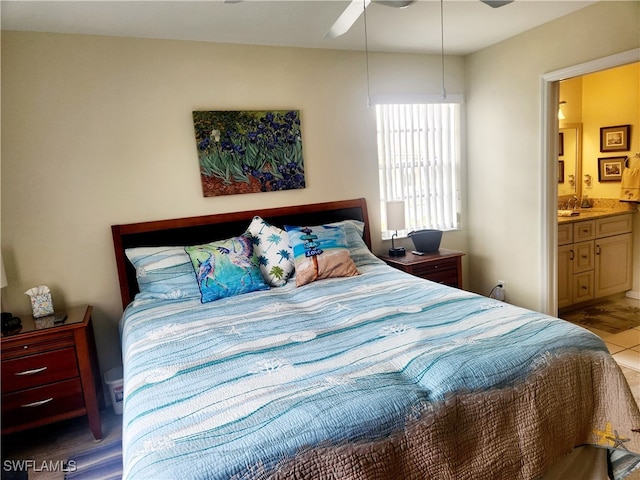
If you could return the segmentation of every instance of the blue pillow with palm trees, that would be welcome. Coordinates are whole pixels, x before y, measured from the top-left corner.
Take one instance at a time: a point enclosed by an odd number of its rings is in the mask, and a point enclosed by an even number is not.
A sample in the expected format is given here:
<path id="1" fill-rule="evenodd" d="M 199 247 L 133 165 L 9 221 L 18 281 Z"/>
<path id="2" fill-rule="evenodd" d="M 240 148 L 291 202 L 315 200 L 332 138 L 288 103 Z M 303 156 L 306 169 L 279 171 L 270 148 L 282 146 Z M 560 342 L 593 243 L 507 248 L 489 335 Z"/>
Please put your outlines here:
<path id="1" fill-rule="evenodd" d="M 350 256 L 345 225 L 328 224 L 309 227 L 285 225 L 293 249 L 296 275 L 296 286 L 302 286 L 317 280 L 330 278 L 354 276 L 358 274 L 357 268 Z"/>
<path id="2" fill-rule="evenodd" d="M 295 268 L 292 251 L 287 232 L 270 224 L 260 217 L 255 215 L 246 232 L 251 235 L 255 254 L 258 260 L 263 277 L 266 283 L 273 287 L 283 286 L 293 273 Z"/>
<path id="3" fill-rule="evenodd" d="M 185 251 L 189 256 L 197 277 L 202 303 L 210 302 L 221 298 L 233 296 L 259 290 L 269 289 L 269 285 L 265 283 L 259 267 L 257 258 L 254 254 L 251 237 L 246 235 L 201 245 L 185 247 Z"/>

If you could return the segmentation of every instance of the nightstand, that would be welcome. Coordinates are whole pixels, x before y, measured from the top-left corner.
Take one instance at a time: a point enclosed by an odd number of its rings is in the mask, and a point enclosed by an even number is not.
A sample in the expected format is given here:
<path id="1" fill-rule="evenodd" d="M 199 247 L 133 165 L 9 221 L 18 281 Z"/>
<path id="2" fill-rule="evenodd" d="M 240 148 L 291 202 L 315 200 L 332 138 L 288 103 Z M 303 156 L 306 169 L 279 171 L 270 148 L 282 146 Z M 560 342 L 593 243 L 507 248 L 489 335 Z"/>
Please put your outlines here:
<path id="1" fill-rule="evenodd" d="M 51 317 L 35 320 L 30 316 L 23 316 L 21 332 L 1 337 L 2 411 L 2 435 L 84 415 L 87 415 L 90 428 L 96 441 L 102 438 L 99 409 L 102 402 L 102 391 L 92 325 L 92 306 L 83 305 L 55 313 L 67 313 L 67 319 L 61 325 L 54 325 Z"/>
<path id="2" fill-rule="evenodd" d="M 459 251 L 445 249 L 441 248 L 436 252 L 418 255 L 408 252 L 405 256 L 399 257 L 380 256 L 388 265 L 413 275 L 439 283 L 458 288 L 462 288 L 462 270 L 461 259 L 464 253 Z"/>

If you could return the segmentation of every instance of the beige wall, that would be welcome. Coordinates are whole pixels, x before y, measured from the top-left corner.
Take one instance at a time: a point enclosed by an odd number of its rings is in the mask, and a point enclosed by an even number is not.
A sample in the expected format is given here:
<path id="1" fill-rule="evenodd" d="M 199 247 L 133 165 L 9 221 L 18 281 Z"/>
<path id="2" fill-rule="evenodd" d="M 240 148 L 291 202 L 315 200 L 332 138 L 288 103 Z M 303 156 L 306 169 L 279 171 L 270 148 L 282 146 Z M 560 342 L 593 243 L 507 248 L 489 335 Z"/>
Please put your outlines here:
<path id="1" fill-rule="evenodd" d="M 114 224 L 361 197 L 368 199 L 375 250 L 382 251 L 386 246 L 380 240 L 375 112 L 367 106 L 364 52 L 354 52 L 245 46 L 72 35 L 2 32 L 2 252 L 10 285 L 2 291 L 3 311 L 29 312 L 29 299 L 23 292 L 30 287 L 43 284 L 52 288 L 54 305 L 93 303 L 95 328 L 102 371 L 120 363 L 117 323 L 122 312 L 109 225 Z M 207 198 L 202 196 L 191 111 L 203 109 L 271 109 L 299 108 L 301 115 L 307 188 L 300 190 Z M 414 55 L 371 54 L 371 93 L 440 93 L 440 58 Z M 452 93 L 464 92 L 464 59 L 451 57 L 447 62 L 447 89 Z M 466 250 L 465 231 L 445 235 L 444 246 Z"/>
<path id="2" fill-rule="evenodd" d="M 582 119 L 584 132 L 583 139 L 583 173 L 592 175 L 593 181 L 593 189 L 583 189 L 583 193 L 596 198 L 619 198 L 620 190 L 620 182 L 598 182 L 598 158 L 629 156 L 630 152 L 640 152 L 640 94 L 640 63 L 637 63 L 584 76 L 582 84 Z M 631 130 L 629 152 L 600 152 L 600 128 L 607 126 L 624 125 L 631 124 Z"/>
<path id="3" fill-rule="evenodd" d="M 542 125 L 542 74 L 639 47 L 640 2 L 601 2 L 469 56 L 466 63 L 467 81 L 467 134 L 469 246 L 470 287 L 475 291 L 488 292 L 498 278 L 507 282 L 507 298 L 512 303 L 535 309 L 542 309 L 541 272 L 546 259 L 541 258 L 542 244 L 548 240 L 543 237 L 541 188 L 542 182 L 541 163 L 545 153 L 541 151 Z"/>
<path id="4" fill-rule="evenodd" d="M 620 193 L 620 182 L 598 182 L 598 158 L 628 156 L 640 151 L 640 135 L 638 131 L 640 124 L 640 62 L 573 78 L 560 83 L 560 97 L 568 102 L 563 108 L 566 118 L 559 123 L 583 123 L 583 161 L 582 166 L 583 174 L 590 174 L 593 180 L 592 188 L 586 188 L 582 184 L 582 193 L 592 198 L 618 198 Z M 631 124 L 630 142 L 628 151 L 616 152 L 600 152 L 600 127 Z"/>

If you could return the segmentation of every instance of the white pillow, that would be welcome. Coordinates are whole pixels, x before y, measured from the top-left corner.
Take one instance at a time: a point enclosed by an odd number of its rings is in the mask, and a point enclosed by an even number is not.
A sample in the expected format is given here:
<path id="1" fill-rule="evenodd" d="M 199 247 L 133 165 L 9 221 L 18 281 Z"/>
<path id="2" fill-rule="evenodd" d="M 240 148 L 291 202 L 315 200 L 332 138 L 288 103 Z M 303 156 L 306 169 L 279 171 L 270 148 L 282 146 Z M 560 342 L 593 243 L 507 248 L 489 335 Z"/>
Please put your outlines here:
<path id="1" fill-rule="evenodd" d="M 292 250 L 287 232 L 270 224 L 258 216 L 255 216 L 249 226 L 247 231 L 252 237 L 254 253 L 257 257 L 262 275 L 266 282 L 271 286 L 276 287 L 284 285 L 291 276 L 295 267 Z"/>

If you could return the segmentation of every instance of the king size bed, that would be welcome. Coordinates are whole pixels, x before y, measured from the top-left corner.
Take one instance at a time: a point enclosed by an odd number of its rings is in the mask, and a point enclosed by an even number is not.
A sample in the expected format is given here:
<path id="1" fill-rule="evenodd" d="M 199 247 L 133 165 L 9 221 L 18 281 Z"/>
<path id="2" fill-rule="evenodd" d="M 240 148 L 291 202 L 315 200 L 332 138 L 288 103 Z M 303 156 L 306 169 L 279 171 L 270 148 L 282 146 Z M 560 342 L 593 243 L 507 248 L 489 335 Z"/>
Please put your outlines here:
<path id="1" fill-rule="evenodd" d="M 640 449 L 640 414 L 624 376 L 599 337 L 566 321 L 411 276 L 390 267 L 372 255 L 366 201 L 360 199 L 299 206 L 112 226 L 124 313 L 121 322 L 124 375 L 123 453 L 124 479 L 458 479 L 537 479 L 578 446 L 605 447 L 622 466 L 609 473 L 621 479 L 636 466 Z"/>

